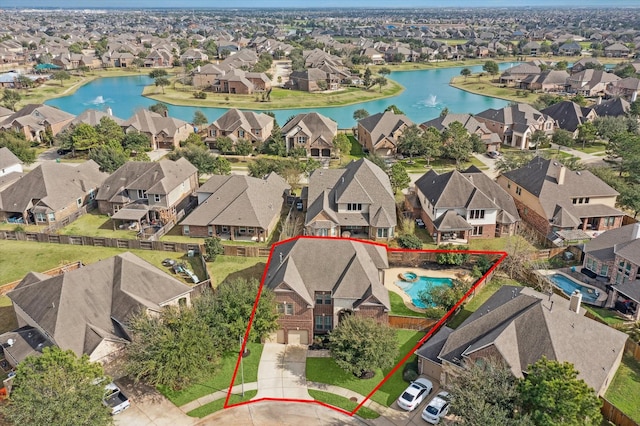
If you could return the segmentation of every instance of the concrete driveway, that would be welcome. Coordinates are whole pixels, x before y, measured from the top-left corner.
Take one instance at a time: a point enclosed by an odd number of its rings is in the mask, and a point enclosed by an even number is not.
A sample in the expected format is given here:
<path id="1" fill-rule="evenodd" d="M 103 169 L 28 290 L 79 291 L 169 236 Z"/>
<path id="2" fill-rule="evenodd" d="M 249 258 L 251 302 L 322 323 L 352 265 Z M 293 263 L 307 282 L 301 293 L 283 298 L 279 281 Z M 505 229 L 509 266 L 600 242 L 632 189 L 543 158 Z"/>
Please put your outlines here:
<path id="1" fill-rule="evenodd" d="M 258 372 L 258 391 L 254 400 L 266 398 L 301 399 L 312 400 L 308 393 L 306 378 L 306 364 L 307 346 L 289 345 L 274 343 L 265 343 L 261 357 Z"/>
<path id="2" fill-rule="evenodd" d="M 197 426 L 212 425 L 272 426 L 297 426 L 301 425 L 308 426 L 330 426 L 353 425 L 363 426 L 369 424 L 358 418 L 347 416 L 336 411 L 314 403 L 270 402 L 259 402 L 230 408 L 217 412 L 198 422 Z"/>

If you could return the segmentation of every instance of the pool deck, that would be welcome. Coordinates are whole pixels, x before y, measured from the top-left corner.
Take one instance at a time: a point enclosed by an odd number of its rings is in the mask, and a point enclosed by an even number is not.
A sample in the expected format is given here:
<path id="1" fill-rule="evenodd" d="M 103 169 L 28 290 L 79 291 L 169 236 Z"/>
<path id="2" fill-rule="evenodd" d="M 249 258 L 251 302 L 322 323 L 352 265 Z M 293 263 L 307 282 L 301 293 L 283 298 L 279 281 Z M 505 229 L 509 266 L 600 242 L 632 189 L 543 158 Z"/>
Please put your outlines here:
<path id="1" fill-rule="evenodd" d="M 413 303 L 411 297 L 404 292 L 395 282 L 400 280 L 399 275 L 408 272 L 414 273 L 418 276 L 424 276 L 436 278 L 449 278 L 453 279 L 457 278 L 459 274 L 467 274 L 468 271 L 460 269 L 438 270 L 434 270 L 419 268 L 395 267 L 385 270 L 385 278 L 384 276 L 385 287 L 390 291 L 392 291 L 400 296 L 403 300 L 407 308 L 417 313 L 424 313 L 425 309 L 418 308 Z"/>
<path id="2" fill-rule="evenodd" d="M 556 274 L 561 275 L 570 280 L 588 289 L 599 292 L 599 295 L 596 300 L 593 304 L 585 300 L 583 301 L 588 304 L 598 306 L 603 304 L 608 298 L 607 292 L 597 287 L 583 282 L 559 270 L 538 270 L 534 271 L 545 277 L 550 276 Z"/>

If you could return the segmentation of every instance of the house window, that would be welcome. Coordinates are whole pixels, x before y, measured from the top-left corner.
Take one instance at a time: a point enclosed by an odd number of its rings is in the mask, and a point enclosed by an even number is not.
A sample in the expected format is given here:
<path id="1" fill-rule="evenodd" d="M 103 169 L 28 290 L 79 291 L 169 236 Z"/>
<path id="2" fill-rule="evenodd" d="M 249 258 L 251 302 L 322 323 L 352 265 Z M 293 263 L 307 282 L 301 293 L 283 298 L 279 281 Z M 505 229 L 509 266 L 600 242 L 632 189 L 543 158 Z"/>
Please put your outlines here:
<path id="1" fill-rule="evenodd" d="M 244 227 L 239 227 L 239 233 L 244 234 L 246 232 L 246 228 Z"/>
<path id="2" fill-rule="evenodd" d="M 210 131 L 210 135 L 211 137 L 215 137 L 216 135 L 216 131 L 215 129 L 211 129 Z"/>
<path id="3" fill-rule="evenodd" d="M 573 198 L 572 200 L 572 204 L 577 204 L 577 200 L 579 200 L 577 198 Z"/>
<path id="4" fill-rule="evenodd" d="M 277 305 L 278 313 L 286 315 L 293 315 L 294 311 L 294 307 L 293 303 L 290 303 L 284 302 Z"/>
<path id="5" fill-rule="evenodd" d="M 240 138 L 244 138 L 245 134 L 245 131 L 241 129 L 239 130 L 238 131 L 238 137 Z"/>
<path id="6" fill-rule="evenodd" d="M 221 228 L 221 232 L 224 233 L 228 233 L 229 231 L 228 227 L 226 226 L 222 226 Z"/>
<path id="7" fill-rule="evenodd" d="M 208 226 L 208 234 L 209 236 L 213 236 L 214 234 L 213 226 L 209 225 L 211 226 Z"/>
<path id="8" fill-rule="evenodd" d="M 254 129 L 253 131 L 256 136 L 260 136 L 261 132 L 260 129 Z"/>
<path id="9" fill-rule="evenodd" d="M 316 236 L 328 236 L 329 234 L 329 229 L 327 228 L 320 228 L 316 230 Z"/>
<path id="10" fill-rule="evenodd" d="M 322 304 L 326 305 L 330 305 L 332 303 L 331 294 L 329 293 L 316 293 L 316 304 L 318 305 L 322 305 Z"/>
<path id="11" fill-rule="evenodd" d="M 521 189 L 520 187 L 516 187 L 516 193 L 517 195 L 521 195 Z"/>
<path id="12" fill-rule="evenodd" d="M 507 184 L 507 188 L 510 189 L 511 188 L 511 184 L 509 181 Z"/>
<path id="13" fill-rule="evenodd" d="M 82 205 L 82 198 L 78 198 L 76 201 L 78 207 L 81 207 Z"/>
<path id="14" fill-rule="evenodd" d="M 300 144 L 305 144 L 307 142 L 307 138 L 304 136 L 298 136 L 297 141 Z"/>
<path id="15" fill-rule="evenodd" d="M 95 190 L 91 190 L 93 191 L 90 191 L 89 196 L 89 200 L 95 200 L 96 194 Z"/>
<path id="16" fill-rule="evenodd" d="M 53 213 L 48 213 L 48 218 L 49 222 L 55 222 L 55 214 Z"/>
<path id="17" fill-rule="evenodd" d="M 585 197 L 584 199 L 584 203 L 587 204 L 589 203 L 590 199 L 589 197 Z"/>
<path id="18" fill-rule="evenodd" d="M 348 203 L 347 206 L 347 210 L 350 211 L 361 211 L 362 209 L 362 204 L 360 203 Z"/>
<path id="19" fill-rule="evenodd" d="M 470 219 L 483 219 L 485 216 L 485 210 L 471 210 L 470 213 Z"/>
<path id="20" fill-rule="evenodd" d="M 154 194 L 154 200 L 156 203 L 160 202 L 161 198 L 162 197 L 158 194 Z"/>
<path id="21" fill-rule="evenodd" d="M 479 236 L 483 234 L 483 226 L 474 226 L 472 230 L 472 235 L 475 236 Z"/>
<path id="22" fill-rule="evenodd" d="M 332 329 L 332 320 L 331 316 L 316 315 L 315 318 L 315 327 L 313 327 L 317 330 L 325 330 L 327 331 Z"/>
<path id="23" fill-rule="evenodd" d="M 605 226 L 609 227 L 614 225 L 615 219 L 615 217 L 608 217 L 606 218 L 605 219 Z"/>
<path id="24" fill-rule="evenodd" d="M 377 231 L 377 237 L 380 238 L 388 238 L 389 236 L 389 229 L 387 228 L 378 228 Z"/>
<path id="25" fill-rule="evenodd" d="M 138 199 L 146 199 L 148 198 L 146 190 L 140 190 L 139 188 L 138 193 Z"/>
<path id="26" fill-rule="evenodd" d="M 600 271 L 600 275 L 603 276 L 607 276 L 608 274 L 608 270 L 609 266 L 605 264 L 604 263 L 601 267 Z"/>
<path id="27" fill-rule="evenodd" d="M 35 216 L 36 222 L 46 222 L 46 214 L 44 213 L 36 213 Z"/>
<path id="28" fill-rule="evenodd" d="M 247 233 L 252 234 L 256 233 L 255 232 L 255 229 L 252 227 L 248 227 L 247 229 Z"/>
<path id="29" fill-rule="evenodd" d="M 184 225 L 183 228 L 183 234 L 185 235 L 189 235 L 189 227 L 188 225 Z"/>

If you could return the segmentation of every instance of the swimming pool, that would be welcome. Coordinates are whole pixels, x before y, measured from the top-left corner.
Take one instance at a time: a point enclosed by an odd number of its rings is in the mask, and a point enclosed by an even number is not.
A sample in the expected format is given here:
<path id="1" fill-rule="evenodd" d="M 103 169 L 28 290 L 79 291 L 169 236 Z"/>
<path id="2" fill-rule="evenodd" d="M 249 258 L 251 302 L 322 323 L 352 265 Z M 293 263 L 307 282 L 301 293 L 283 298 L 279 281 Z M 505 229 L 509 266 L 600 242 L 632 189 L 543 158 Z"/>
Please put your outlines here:
<path id="1" fill-rule="evenodd" d="M 422 291 L 435 287 L 446 285 L 452 286 L 452 278 L 438 278 L 423 276 L 419 276 L 417 280 L 412 282 L 401 280 L 394 282 L 412 299 L 412 303 L 417 307 L 423 309 L 428 307 L 421 301 L 419 296 Z M 416 277 L 416 274 L 410 273 L 411 272 L 403 274 L 406 278 L 412 277 Z"/>
<path id="2" fill-rule="evenodd" d="M 549 277 L 553 284 L 562 290 L 566 295 L 570 296 L 575 290 L 579 290 L 582 294 L 582 301 L 588 303 L 595 304 L 597 300 L 599 295 L 599 291 L 590 287 L 584 286 L 580 284 L 572 279 L 561 274 L 553 274 L 549 276 Z"/>

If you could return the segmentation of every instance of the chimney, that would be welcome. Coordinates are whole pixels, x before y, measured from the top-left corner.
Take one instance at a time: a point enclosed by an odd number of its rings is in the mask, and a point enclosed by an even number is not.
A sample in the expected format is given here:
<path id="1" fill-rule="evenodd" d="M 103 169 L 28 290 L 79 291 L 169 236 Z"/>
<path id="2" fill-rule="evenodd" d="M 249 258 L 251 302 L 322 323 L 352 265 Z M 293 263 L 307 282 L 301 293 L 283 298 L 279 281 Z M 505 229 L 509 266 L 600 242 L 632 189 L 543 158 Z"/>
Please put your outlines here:
<path id="1" fill-rule="evenodd" d="M 578 290 L 576 290 L 571 294 L 570 299 L 570 304 L 569 309 L 574 312 L 579 313 L 582 299 L 582 293 Z"/>
<path id="2" fill-rule="evenodd" d="M 563 185 L 565 180 L 566 170 L 566 169 L 563 165 L 559 165 L 557 180 L 558 185 Z"/>
<path id="3" fill-rule="evenodd" d="M 640 239 L 640 222 L 636 222 L 633 226 L 632 230 L 631 239 L 634 240 Z"/>
<path id="4" fill-rule="evenodd" d="M 631 96 L 631 103 L 635 102 L 637 99 L 638 92 L 637 91 L 633 91 L 633 92 Z"/>
<path id="5" fill-rule="evenodd" d="M 107 107 L 106 111 L 109 116 L 113 116 L 112 109 L 109 107 Z"/>
<path id="6" fill-rule="evenodd" d="M 164 109 L 166 110 L 163 110 L 163 115 L 164 117 L 168 117 L 168 109 Z"/>
<path id="7" fill-rule="evenodd" d="M 602 98 L 600 95 L 597 99 L 596 104 L 599 105 L 602 103 Z"/>

